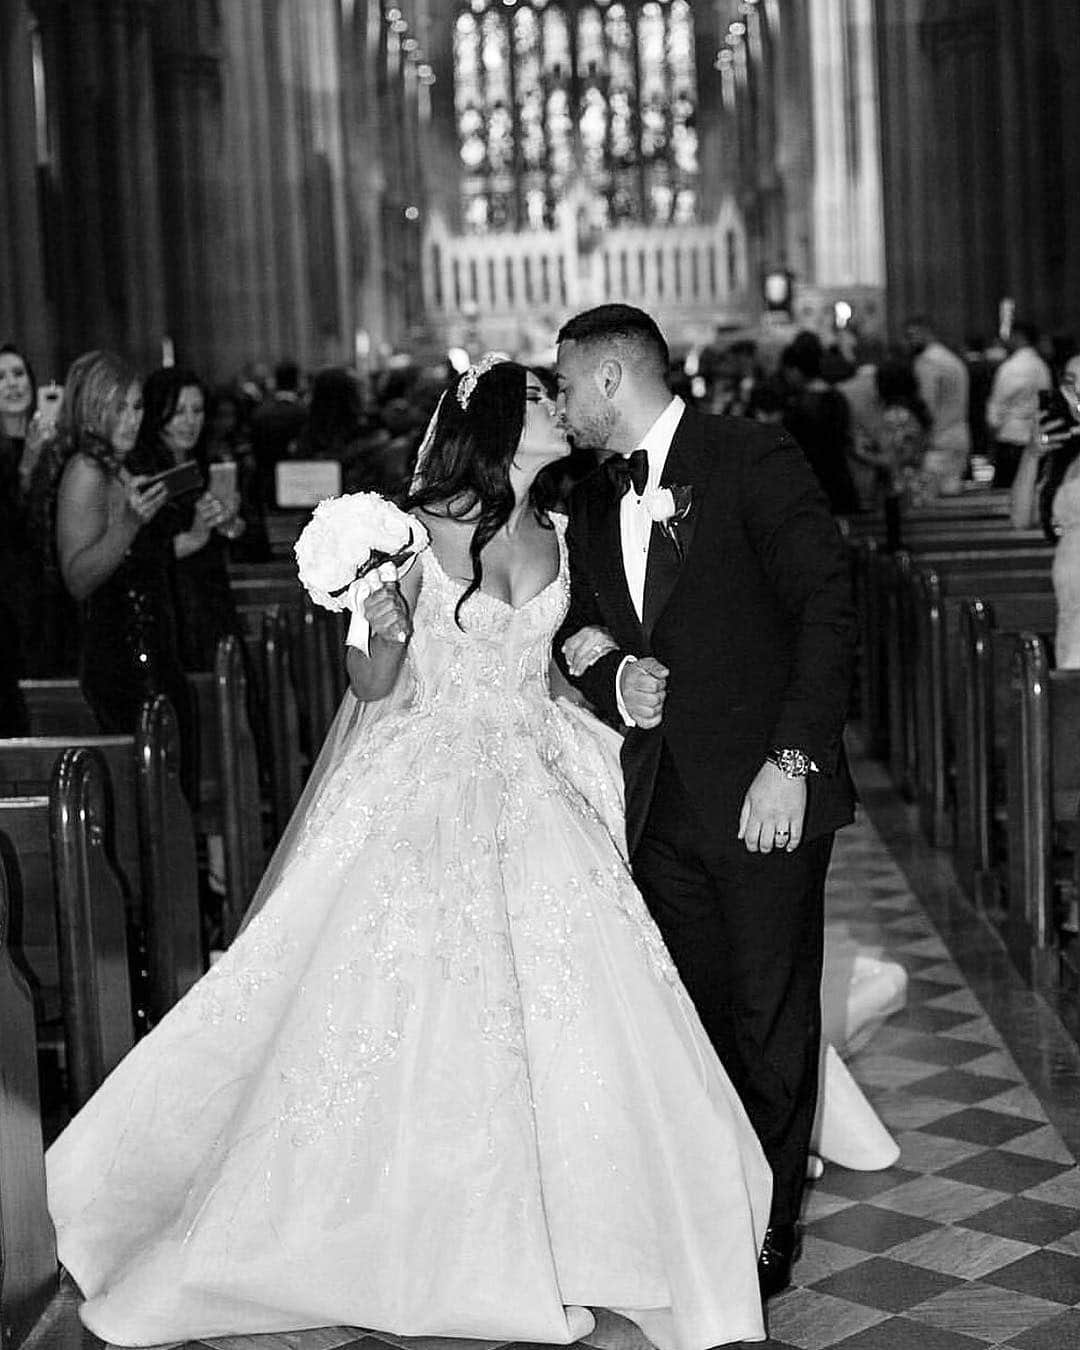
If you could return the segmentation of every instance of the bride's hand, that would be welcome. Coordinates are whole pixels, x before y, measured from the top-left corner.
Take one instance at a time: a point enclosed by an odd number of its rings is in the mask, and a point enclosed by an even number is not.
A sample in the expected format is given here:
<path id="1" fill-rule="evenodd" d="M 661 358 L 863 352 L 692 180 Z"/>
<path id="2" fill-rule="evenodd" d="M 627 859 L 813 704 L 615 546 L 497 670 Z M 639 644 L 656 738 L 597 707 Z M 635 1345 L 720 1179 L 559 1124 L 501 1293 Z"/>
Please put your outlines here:
<path id="1" fill-rule="evenodd" d="M 409 607 L 397 583 L 395 568 L 392 576 L 384 574 L 388 565 L 384 565 L 377 574 L 383 583 L 366 597 L 363 603 L 363 610 L 373 633 L 386 641 L 404 645 L 412 635 L 412 622 Z"/>
<path id="2" fill-rule="evenodd" d="M 607 630 L 596 626 L 586 626 L 570 637 L 563 644 L 562 650 L 570 674 L 576 678 L 607 653 L 618 649 L 618 645 Z"/>

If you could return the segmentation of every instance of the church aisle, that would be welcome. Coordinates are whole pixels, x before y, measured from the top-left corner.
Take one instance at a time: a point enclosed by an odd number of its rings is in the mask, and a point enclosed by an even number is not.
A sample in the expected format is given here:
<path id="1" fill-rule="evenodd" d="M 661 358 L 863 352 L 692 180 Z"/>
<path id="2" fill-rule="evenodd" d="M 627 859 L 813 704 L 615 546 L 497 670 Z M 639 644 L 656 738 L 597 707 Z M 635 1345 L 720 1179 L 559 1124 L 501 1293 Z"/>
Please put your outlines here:
<path id="1" fill-rule="evenodd" d="M 975 922 L 953 879 L 946 855 L 921 843 L 911 810 L 898 800 L 878 766 L 856 757 L 854 767 L 863 804 L 857 824 L 839 835 L 828 900 L 830 922 L 842 922 L 857 941 L 904 965 L 909 975 L 908 1002 L 848 1064 L 902 1147 L 899 1162 L 886 1172 L 857 1173 L 830 1166 L 808 1193 L 803 1254 L 795 1270 L 795 1287 L 770 1305 L 771 1347 L 784 1350 L 1080 1350 L 1080 1050 L 1045 1003 L 1022 986 L 993 936 Z M 28 1345 L 29 1350 L 101 1350 L 101 1343 L 78 1324 L 74 1291 L 68 1285 Z M 292 1334 L 215 1340 L 215 1350 L 333 1350 L 358 1343 L 349 1329 L 327 1329 Z M 638 1337 L 628 1337 L 627 1350 L 640 1350 Z"/>
<path id="2" fill-rule="evenodd" d="M 946 852 L 928 848 L 917 833 L 914 812 L 900 801 L 877 765 L 856 759 L 855 772 L 863 806 L 857 824 L 838 836 L 829 900 L 829 917 L 850 925 L 852 936 L 904 965 L 909 975 L 908 1003 L 848 1065 L 901 1145 L 899 1162 L 886 1172 L 859 1173 L 828 1167 L 807 1198 L 804 1249 L 795 1273 L 796 1286 L 770 1306 L 771 1345 L 805 1350 L 940 1350 L 1069 1350 L 1080 1345 L 1080 1053 L 1048 1005 L 1021 984 L 993 935 L 975 921 L 954 880 Z"/>

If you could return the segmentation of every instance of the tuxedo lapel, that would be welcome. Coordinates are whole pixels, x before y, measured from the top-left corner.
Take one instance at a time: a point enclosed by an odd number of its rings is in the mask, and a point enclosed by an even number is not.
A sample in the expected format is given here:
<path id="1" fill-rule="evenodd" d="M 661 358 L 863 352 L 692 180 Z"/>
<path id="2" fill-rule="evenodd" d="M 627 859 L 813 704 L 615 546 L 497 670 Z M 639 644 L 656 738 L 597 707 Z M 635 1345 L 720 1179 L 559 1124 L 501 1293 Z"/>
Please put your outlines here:
<path id="1" fill-rule="evenodd" d="M 620 516 L 620 501 L 614 493 L 607 491 L 599 503 L 596 534 L 601 573 L 606 579 L 605 595 L 617 617 L 618 625 L 615 632 L 634 633 L 636 647 L 644 638 L 643 628 L 635 609 L 628 585 L 623 561 Z"/>
<path id="2" fill-rule="evenodd" d="M 704 439 L 704 422 L 688 409 L 680 420 L 660 480 L 660 488 L 677 486 L 690 487 L 692 497 L 689 514 L 675 525 L 682 548 L 682 562 L 674 545 L 657 524 L 652 527 L 647 563 L 643 607 L 643 626 L 646 636 L 650 639 L 657 620 L 666 607 L 677 584 L 691 547 L 702 495 L 708 475 L 709 459 Z"/>

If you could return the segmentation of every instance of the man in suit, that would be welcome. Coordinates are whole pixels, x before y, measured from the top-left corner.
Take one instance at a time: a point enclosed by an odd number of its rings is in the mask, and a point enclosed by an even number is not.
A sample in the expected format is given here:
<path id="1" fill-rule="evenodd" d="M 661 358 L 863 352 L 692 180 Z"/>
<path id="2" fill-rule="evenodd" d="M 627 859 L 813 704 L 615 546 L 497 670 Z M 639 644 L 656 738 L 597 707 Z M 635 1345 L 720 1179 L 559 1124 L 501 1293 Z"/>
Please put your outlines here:
<path id="1" fill-rule="evenodd" d="M 307 413 L 300 400 L 299 393 L 300 370 L 295 362 L 287 360 L 276 365 L 274 376 L 274 393 L 253 412 L 251 423 L 251 439 L 262 503 L 271 509 L 277 509 L 275 476 L 277 463 L 289 456 L 291 446 L 307 422 Z"/>
<path id="2" fill-rule="evenodd" d="M 604 464 L 572 494 L 569 531 L 571 598 L 569 613 L 555 644 L 560 664 L 600 714 L 627 729 L 623 746 L 628 845 L 633 872 L 704 1024 L 762 1142 L 774 1176 L 773 1205 L 758 1270 L 764 1297 L 789 1284 L 817 1092 L 824 885 L 835 830 L 853 819 L 853 791 L 841 744 L 851 679 L 855 630 L 849 578 L 840 540 L 821 489 L 798 447 L 780 428 L 695 413 L 668 392 L 668 346 L 651 317 L 627 305 L 607 305 L 574 317 L 560 330 L 557 367 L 560 415 L 576 442 L 594 446 Z"/>

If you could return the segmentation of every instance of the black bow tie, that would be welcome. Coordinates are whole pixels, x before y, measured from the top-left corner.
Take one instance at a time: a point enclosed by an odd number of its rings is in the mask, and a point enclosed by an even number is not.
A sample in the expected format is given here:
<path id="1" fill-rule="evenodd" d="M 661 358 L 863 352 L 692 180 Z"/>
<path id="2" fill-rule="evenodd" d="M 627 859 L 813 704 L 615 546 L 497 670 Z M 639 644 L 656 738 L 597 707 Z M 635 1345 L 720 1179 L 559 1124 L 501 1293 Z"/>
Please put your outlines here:
<path id="1" fill-rule="evenodd" d="M 638 496 L 642 495 L 648 480 L 648 455 L 646 449 L 638 449 L 628 456 L 612 455 L 605 462 L 605 470 L 616 494 L 620 499 L 632 487 Z"/>

